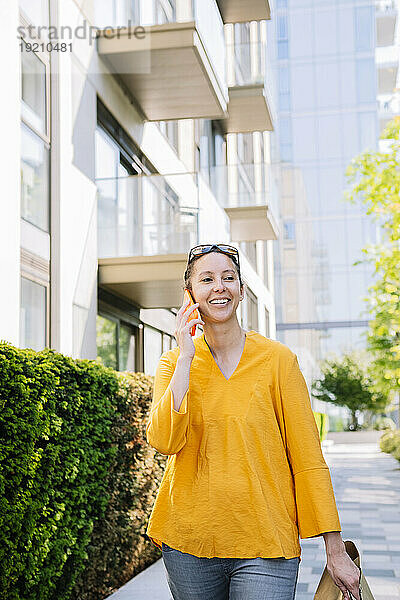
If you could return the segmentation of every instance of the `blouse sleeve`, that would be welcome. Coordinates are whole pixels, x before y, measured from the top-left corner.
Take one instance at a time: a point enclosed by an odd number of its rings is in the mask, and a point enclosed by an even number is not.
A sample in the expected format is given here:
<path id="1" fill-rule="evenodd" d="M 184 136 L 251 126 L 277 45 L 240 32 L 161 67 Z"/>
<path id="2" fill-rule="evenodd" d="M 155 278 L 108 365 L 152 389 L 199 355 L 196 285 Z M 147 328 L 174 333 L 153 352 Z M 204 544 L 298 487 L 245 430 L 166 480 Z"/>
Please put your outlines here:
<path id="1" fill-rule="evenodd" d="M 295 493 L 299 533 L 302 539 L 317 536 L 329 531 L 341 531 L 340 523 L 329 470 L 322 453 L 318 430 L 313 413 L 306 383 L 298 365 L 297 356 L 295 355 L 281 389 L 286 436 L 286 445 L 287 453 L 294 479 Z"/>
<path id="2" fill-rule="evenodd" d="M 162 355 L 158 364 L 154 380 L 153 395 L 148 422 L 146 428 L 146 438 L 148 443 L 162 454 L 166 455 L 170 455 L 178 453 L 186 443 L 186 435 L 189 419 L 187 399 L 188 393 L 186 393 L 182 401 L 179 411 L 174 410 L 174 401 L 173 394 L 169 386 L 175 368 L 164 354 Z"/>

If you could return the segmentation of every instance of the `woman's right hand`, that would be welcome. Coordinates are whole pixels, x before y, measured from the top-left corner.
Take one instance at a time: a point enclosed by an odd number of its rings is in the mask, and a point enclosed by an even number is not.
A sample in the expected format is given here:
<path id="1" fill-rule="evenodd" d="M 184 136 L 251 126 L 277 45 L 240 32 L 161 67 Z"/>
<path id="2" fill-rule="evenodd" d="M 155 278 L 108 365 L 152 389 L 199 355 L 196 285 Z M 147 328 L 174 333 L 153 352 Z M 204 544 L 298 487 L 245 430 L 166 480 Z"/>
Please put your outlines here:
<path id="1" fill-rule="evenodd" d="M 199 307 L 199 303 L 192 304 L 188 310 L 187 308 L 191 300 L 186 300 L 179 310 L 176 316 L 176 327 L 174 335 L 180 350 L 180 356 L 185 357 L 191 360 L 195 354 L 195 346 L 190 331 L 194 324 L 199 324 L 204 325 L 204 321 L 200 318 L 191 320 L 188 324 L 188 317 Z"/>

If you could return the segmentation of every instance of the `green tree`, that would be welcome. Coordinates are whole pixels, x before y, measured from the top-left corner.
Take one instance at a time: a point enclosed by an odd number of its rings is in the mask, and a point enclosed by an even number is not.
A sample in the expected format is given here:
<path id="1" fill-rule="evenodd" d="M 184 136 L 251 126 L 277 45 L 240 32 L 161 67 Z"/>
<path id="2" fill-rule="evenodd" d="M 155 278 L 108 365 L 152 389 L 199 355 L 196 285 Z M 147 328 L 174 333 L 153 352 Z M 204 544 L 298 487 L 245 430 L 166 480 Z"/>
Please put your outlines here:
<path id="1" fill-rule="evenodd" d="M 354 430 L 358 429 L 358 417 L 365 409 L 374 412 L 380 412 L 385 408 L 387 401 L 385 395 L 375 390 L 372 380 L 366 369 L 360 353 L 347 353 L 339 358 L 335 357 L 326 359 L 321 365 L 321 376 L 312 382 L 312 395 L 319 400 L 343 407 L 347 407 L 351 414 L 351 428 Z"/>
<path id="2" fill-rule="evenodd" d="M 363 249 L 364 261 L 374 264 L 374 283 L 369 288 L 369 296 L 366 300 L 371 317 L 367 338 L 367 348 L 372 357 L 371 374 L 376 389 L 393 401 L 400 391 L 400 213 L 400 120 L 396 119 L 390 122 L 381 137 L 385 142 L 385 149 L 378 152 L 366 151 L 351 161 L 346 173 L 351 187 L 345 194 L 345 198 L 352 203 L 359 201 L 366 207 L 366 214 L 371 215 L 380 226 L 381 240 L 379 244 L 369 245 Z"/>

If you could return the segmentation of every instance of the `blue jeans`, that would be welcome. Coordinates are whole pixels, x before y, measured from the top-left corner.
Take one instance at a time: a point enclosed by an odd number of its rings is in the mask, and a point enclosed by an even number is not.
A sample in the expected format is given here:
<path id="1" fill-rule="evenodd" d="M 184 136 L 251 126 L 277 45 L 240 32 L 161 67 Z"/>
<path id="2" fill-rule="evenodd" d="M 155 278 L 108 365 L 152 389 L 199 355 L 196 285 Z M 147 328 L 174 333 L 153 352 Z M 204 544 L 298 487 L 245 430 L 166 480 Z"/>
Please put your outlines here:
<path id="1" fill-rule="evenodd" d="M 300 559 L 296 557 L 288 559 L 282 558 L 215 558 L 197 557 L 172 548 L 163 542 L 162 547 L 162 557 L 167 573 L 167 581 L 174 600 L 294 600 L 297 582 Z"/>

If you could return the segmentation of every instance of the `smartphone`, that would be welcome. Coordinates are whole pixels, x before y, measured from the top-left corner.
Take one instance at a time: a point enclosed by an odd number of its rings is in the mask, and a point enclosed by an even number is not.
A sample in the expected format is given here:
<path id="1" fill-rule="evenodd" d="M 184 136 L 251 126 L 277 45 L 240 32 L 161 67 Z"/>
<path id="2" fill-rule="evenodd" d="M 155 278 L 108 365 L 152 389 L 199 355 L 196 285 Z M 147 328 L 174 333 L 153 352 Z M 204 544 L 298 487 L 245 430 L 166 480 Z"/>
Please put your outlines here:
<path id="1" fill-rule="evenodd" d="M 184 298 L 184 302 L 188 300 L 189 300 L 189 304 L 186 309 L 185 312 L 195 303 L 191 294 L 189 290 L 185 288 Z M 200 315 L 198 309 L 196 308 L 191 314 L 188 320 L 188 324 L 192 320 L 199 319 Z M 196 324 L 192 326 L 190 330 L 191 336 L 195 336 L 196 328 L 197 324 Z"/>

